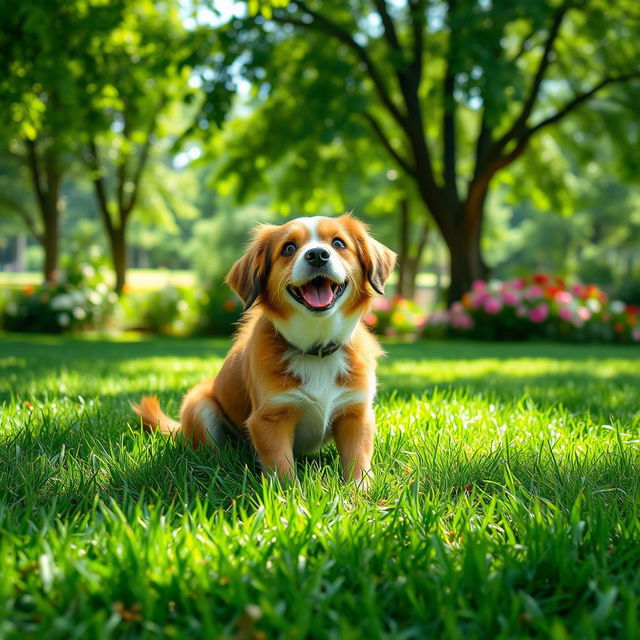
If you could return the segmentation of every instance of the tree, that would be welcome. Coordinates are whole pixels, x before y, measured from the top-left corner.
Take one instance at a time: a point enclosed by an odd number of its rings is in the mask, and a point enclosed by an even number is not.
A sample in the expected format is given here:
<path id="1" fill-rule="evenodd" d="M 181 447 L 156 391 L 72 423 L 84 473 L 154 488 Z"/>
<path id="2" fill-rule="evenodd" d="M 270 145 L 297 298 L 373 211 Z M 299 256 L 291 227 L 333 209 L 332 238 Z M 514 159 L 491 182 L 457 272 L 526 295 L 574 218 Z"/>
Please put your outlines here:
<path id="1" fill-rule="evenodd" d="M 160 5 L 143 0 L 127 5 L 121 24 L 104 38 L 94 40 L 90 52 L 94 62 L 93 71 L 84 78 L 93 95 L 88 110 L 86 159 L 94 186 L 98 210 L 108 236 L 116 279 L 115 291 L 121 293 L 125 284 L 127 264 L 127 231 L 133 213 L 139 207 L 145 179 L 154 154 L 159 158 L 181 134 L 185 117 L 182 105 L 194 97 L 195 92 L 189 85 L 189 79 L 200 36 L 187 31 L 181 22 L 177 1 Z M 158 192 L 162 192 L 162 185 L 157 185 Z"/>
<path id="2" fill-rule="evenodd" d="M 9 168 L 21 181 L 28 181 L 33 198 L 31 202 L 5 190 L 2 198 L 6 207 L 19 215 L 29 232 L 43 245 L 45 257 L 43 269 L 45 280 L 55 281 L 58 264 L 62 181 L 72 162 L 78 139 L 78 117 L 82 101 L 77 81 L 82 74 L 81 60 L 92 36 L 110 28 L 119 17 L 119 3 L 108 6 L 88 7 L 84 3 L 55 0 L 44 6 L 36 0 L 25 0 L 19 3 L 1 2 L 0 7 L 0 102 L 5 116 L 0 124 L 0 135 L 5 149 L 22 168 Z"/>
<path id="3" fill-rule="evenodd" d="M 274 151 L 283 157 L 296 152 L 304 137 L 340 137 L 345 143 L 366 125 L 402 173 L 411 180 L 449 248 L 451 272 L 450 300 L 458 298 L 474 279 L 488 276 L 480 245 L 488 191 L 496 175 L 517 160 L 535 139 L 585 106 L 612 95 L 620 86 L 640 78 L 640 22 L 635 0 L 622 0 L 614 4 L 601 0 L 531 0 L 527 2 L 466 0 L 386 2 L 298 1 L 248 3 L 263 13 L 245 20 L 232 20 L 224 29 L 235 60 L 241 47 L 253 52 L 250 61 L 245 53 L 241 71 L 257 84 L 256 97 L 273 105 L 270 114 L 275 117 L 254 133 L 284 142 Z"/>

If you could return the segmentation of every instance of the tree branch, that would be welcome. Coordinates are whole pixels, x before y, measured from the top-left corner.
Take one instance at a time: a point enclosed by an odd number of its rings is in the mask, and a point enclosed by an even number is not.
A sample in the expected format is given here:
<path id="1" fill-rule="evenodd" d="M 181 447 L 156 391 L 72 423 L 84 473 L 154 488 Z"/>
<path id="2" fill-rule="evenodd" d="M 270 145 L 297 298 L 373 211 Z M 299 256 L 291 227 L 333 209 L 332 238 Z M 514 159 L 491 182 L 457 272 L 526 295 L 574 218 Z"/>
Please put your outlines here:
<path id="1" fill-rule="evenodd" d="M 310 17 L 313 21 L 307 22 L 281 12 L 274 14 L 274 21 L 285 23 L 304 28 L 315 28 L 332 35 L 352 49 L 365 66 L 370 79 L 373 83 L 382 102 L 394 118 L 402 127 L 406 126 L 406 118 L 392 99 L 379 71 L 364 47 L 358 44 L 346 30 L 339 25 L 311 9 L 303 2 L 295 0 L 293 4 Z"/>
<path id="2" fill-rule="evenodd" d="M 413 177 L 415 177 L 416 173 L 415 168 L 404 158 L 397 152 L 384 132 L 378 120 L 369 112 L 364 112 L 363 116 L 368 122 L 373 130 L 389 153 L 402 169 L 407 173 Z"/>
<path id="3" fill-rule="evenodd" d="M 121 221 L 123 226 L 134 207 L 139 193 L 139 188 L 144 170 L 147 163 L 151 147 L 151 142 L 157 126 L 157 118 L 167 102 L 167 96 L 162 96 L 156 109 L 149 123 L 145 140 L 143 144 L 138 163 L 131 181 L 133 185 L 132 193 L 128 203 L 121 211 Z"/>
<path id="4" fill-rule="evenodd" d="M 554 114 L 539 122 L 528 129 L 528 138 L 539 130 L 557 122 L 563 118 L 569 113 L 596 95 L 600 90 L 609 85 L 636 79 L 640 79 L 640 71 L 613 77 L 605 77 L 588 90 L 582 93 L 577 95 Z"/>
<path id="5" fill-rule="evenodd" d="M 28 165 L 37 199 L 43 215 L 46 208 L 46 196 L 42 181 L 42 170 L 40 166 L 40 162 L 37 150 L 36 141 L 28 138 L 25 141 L 27 149 Z"/>
<path id="6" fill-rule="evenodd" d="M 401 61 L 404 62 L 404 56 L 393 21 L 388 11 L 386 4 L 386 0 L 373 0 L 374 4 L 383 24 L 384 30 L 385 38 L 392 48 L 399 56 Z"/>
<path id="7" fill-rule="evenodd" d="M 530 89 L 520 114 L 509 129 L 500 139 L 496 144 L 496 151 L 499 153 L 510 141 L 519 137 L 526 127 L 526 123 L 533 110 L 539 95 L 544 78 L 550 63 L 550 58 L 564 18 L 568 9 L 568 5 L 564 4 L 555 12 L 553 19 L 547 38 L 544 45 L 543 52 Z"/>
<path id="8" fill-rule="evenodd" d="M 413 36 L 412 45 L 412 58 L 410 66 L 415 76 L 418 88 L 421 82 L 423 67 L 424 41 L 424 33 L 426 25 L 426 4 L 424 0 L 409 0 L 409 6 L 412 32 Z"/>
<path id="9" fill-rule="evenodd" d="M 110 214 L 108 204 L 108 200 L 106 192 L 106 187 L 101 167 L 98 148 L 94 138 L 91 137 L 88 144 L 89 150 L 90 165 L 94 175 L 92 179 L 94 184 L 96 196 L 98 203 L 98 208 L 108 233 L 111 238 L 114 232 L 114 226 Z"/>
<path id="10" fill-rule="evenodd" d="M 454 53 L 453 31 L 450 27 L 449 45 L 445 61 L 446 66 L 443 84 L 443 122 L 442 126 L 443 136 L 443 174 L 445 190 L 449 199 L 453 203 L 459 202 L 456 178 L 456 126 L 455 119 L 456 105 L 454 96 L 455 84 L 455 78 L 453 58 Z M 451 20 L 452 13 L 455 9 L 456 0 L 448 0 L 448 19 Z"/>

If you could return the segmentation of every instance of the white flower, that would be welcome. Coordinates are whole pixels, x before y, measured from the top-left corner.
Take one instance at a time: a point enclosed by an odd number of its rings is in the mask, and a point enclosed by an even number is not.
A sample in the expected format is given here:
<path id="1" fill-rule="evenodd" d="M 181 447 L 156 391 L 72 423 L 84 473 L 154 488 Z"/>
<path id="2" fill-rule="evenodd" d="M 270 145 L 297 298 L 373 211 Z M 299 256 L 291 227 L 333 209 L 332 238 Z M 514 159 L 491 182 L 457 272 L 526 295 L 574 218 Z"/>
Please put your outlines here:
<path id="1" fill-rule="evenodd" d="M 69 325 L 71 320 L 69 314 L 65 313 L 60 313 L 62 314 L 58 314 L 57 319 L 59 326 L 64 327 L 70 326 Z"/>
<path id="2" fill-rule="evenodd" d="M 94 290 L 88 294 L 88 299 L 90 303 L 96 306 L 99 305 L 102 299 L 101 295 L 98 292 Z"/>
<path id="3" fill-rule="evenodd" d="M 72 297 L 68 294 L 61 294 L 54 297 L 51 301 L 51 308 L 54 310 L 66 310 L 71 309 L 74 305 L 74 301 Z"/>
<path id="4" fill-rule="evenodd" d="M 610 303 L 610 311 L 615 314 L 619 314 L 624 312 L 626 308 L 626 307 L 625 303 L 619 300 L 615 300 Z"/>
<path id="5" fill-rule="evenodd" d="M 596 314 L 600 312 L 602 307 L 600 301 L 594 298 L 590 298 L 586 301 L 586 305 L 592 313 L 596 313 Z"/>
<path id="6" fill-rule="evenodd" d="M 84 309 L 80 307 L 77 307 L 73 309 L 73 315 L 76 319 L 81 320 L 85 319 L 87 314 L 86 313 Z"/>

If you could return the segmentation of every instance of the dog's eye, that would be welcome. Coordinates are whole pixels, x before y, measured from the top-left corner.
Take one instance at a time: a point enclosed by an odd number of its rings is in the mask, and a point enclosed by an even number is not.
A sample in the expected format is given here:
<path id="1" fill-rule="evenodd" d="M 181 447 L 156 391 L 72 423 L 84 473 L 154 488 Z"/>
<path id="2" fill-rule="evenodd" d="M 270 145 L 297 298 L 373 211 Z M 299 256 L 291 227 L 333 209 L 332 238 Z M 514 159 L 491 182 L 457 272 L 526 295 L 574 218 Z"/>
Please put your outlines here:
<path id="1" fill-rule="evenodd" d="M 332 246 L 337 249 L 345 249 L 346 245 L 342 239 L 338 238 L 334 238 L 332 242 Z"/>
<path id="2" fill-rule="evenodd" d="M 292 256 L 295 252 L 297 248 L 295 244 L 296 243 L 290 242 L 285 244 L 281 252 L 282 257 L 283 256 L 288 257 Z"/>

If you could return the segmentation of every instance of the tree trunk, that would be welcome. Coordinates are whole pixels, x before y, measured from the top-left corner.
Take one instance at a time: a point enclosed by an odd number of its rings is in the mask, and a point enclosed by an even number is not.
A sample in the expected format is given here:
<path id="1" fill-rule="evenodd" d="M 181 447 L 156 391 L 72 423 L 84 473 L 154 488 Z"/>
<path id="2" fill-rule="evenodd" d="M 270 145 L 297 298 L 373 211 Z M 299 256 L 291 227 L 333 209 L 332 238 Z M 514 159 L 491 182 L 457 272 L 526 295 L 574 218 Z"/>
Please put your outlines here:
<path id="1" fill-rule="evenodd" d="M 398 281 L 396 289 L 396 294 L 403 297 L 409 297 L 407 291 L 407 284 L 408 268 L 410 259 L 409 254 L 410 241 L 409 237 L 410 227 L 409 204 L 407 199 L 403 198 L 400 202 L 399 227 L 398 262 Z"/>
<path id="2" fill-rule="evenodd" d="M 57 279 L 59 248 L 59 219 L 57 206 L 57 202 L 52 205 L 52 210 L 42 212 L 43 224 L 44 230 L 42 238 L 42 244 L 45 255 L 43 272 L 45 281 L 51 283 L 55 283 Z"/>
<path id="3" fill-rule="evenodd" d="M 454 229 L 453 233 L 447 234 L 445 239 L 450 255 L 450 283 L 447 296 L 447 301 L 449 305 L 461 299 L 462 295 L 470 289 L 474 280 L 485 279 L 489 276 L 489 271 L 482 258 L 480 242 L 482 226 L 482 212 L 478 211 L 472 220 L 461 220 L 461 224 Z"/>
<path id="4" fill-rule="evenodd" d="M 116 279 L 114 289 L 117 294 L 121 295 L 124 289 L 126 282 L 127 259 L 126 234 L 126 226 L 122 226 L 114 227 L 109 235 L 112 260 Z"/>

